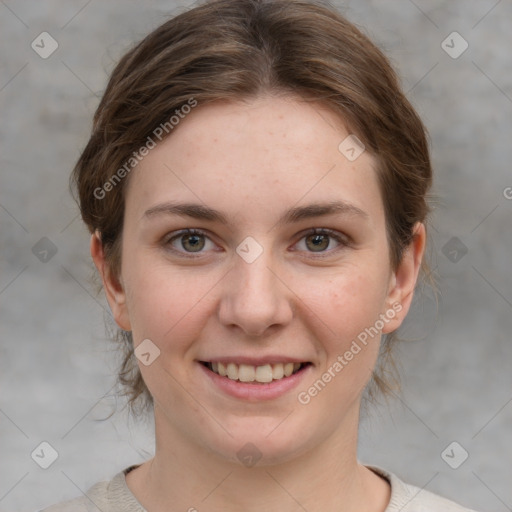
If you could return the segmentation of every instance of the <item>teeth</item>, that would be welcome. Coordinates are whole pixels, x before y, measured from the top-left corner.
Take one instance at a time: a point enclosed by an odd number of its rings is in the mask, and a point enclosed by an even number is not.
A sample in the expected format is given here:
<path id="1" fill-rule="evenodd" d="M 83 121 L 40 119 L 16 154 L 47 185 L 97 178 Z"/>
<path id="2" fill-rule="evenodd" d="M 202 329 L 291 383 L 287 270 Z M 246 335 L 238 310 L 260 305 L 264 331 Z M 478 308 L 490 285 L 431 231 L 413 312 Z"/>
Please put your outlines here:
<path id="1" fill-rule="evenodd" d="M 229 379 L 235 380 L 237 379 L 239 374 L 237 366 L 233 363 L 229 363 L 227 366 L 227 375 Z"/>
<path id="2" fill-rule="evenodd" d="M 255 380 L 258 382 L 264 383 L 271 382 L 273 379 L 273 373 L 272 366 L 269 364 L 265 365 L 256 367 L 255 374 Z"/>
<path id="3" fill-rule="evenodd" d="M 224 364 L 220 362 L 218 364 L 218 371 L 219 375 L 223 376 L 227 376 L 227 370 Z"/>
<path id="4" fill-rule="evenodd" d="M 274 364 L 272 367 L 272 374 L 274 379 L 279 379 L 283 378 L 284 374 L 284 365 L 282 364 Z"/>
<path id="5" fill-rule="evenodd" d="M 213 372 L 233 380 L 238 380 L 242 382 L 252 382 L 267 383 L 287 377 L 288 377 L 301 368 L 301 363 L 277 363 L 272 365 L 268 364 L 260 366 L 256 366 L 243 364 L 238 365 L 234 363 L 223 364 L 222 362 L 214 363 L 209 366 Z"/>
<path id="6" fill-rule="evenodd" d="M 255 380 L 256 374 L 256 367 L 242 364 L 238 366 L 238 380 L 245 382 L 251 382 Z M 233 380 L 235 380 L 234 377 L 227 376 Z M 236 365 L 232 364 L 235 369 Z"/>

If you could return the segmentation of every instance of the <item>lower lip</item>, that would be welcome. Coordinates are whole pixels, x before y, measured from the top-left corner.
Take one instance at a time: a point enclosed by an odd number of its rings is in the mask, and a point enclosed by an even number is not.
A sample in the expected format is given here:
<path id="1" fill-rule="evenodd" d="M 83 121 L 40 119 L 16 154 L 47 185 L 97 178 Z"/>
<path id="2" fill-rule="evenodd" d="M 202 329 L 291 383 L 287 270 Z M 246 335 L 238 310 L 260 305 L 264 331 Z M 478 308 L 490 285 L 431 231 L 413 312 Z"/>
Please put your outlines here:
<path id="1" fill-rule="evenodd" d="M 298 385 L 312 369 L 311 363 L 302 368 L 296 373 L 278 380 L 274 380 L 269 383 L 248 383 L 237 381 L 221 376 L 210 370 L 202 364 L 198 362 L 199 367 L 208 378 L 219 388 L 227 394 L 234 397 L 252 401 L 258 401 L 275 399 L 287 393 Z"/>

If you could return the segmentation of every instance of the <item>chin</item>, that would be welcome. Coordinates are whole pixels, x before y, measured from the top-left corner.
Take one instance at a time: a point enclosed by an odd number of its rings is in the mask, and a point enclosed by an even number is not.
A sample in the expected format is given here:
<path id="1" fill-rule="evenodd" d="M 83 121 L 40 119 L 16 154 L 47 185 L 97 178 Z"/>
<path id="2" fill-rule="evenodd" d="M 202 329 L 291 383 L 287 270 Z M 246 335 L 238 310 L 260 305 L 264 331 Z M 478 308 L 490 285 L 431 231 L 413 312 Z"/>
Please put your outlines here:
<path id="1" fill-rule="evenodd" d="M 286 419 L 286 414 L 279 417 L 270 417 L 260 418 L 248 417 L 237 420 L 237 427 L 232 425 L 227 428 L 233 437 L 226 434 L 219 438 L 210 440 L 209 448 L 219 456 L 224 459 L 246 467 L 276 465 L 288 462 L 308 451 L 316 444 L 313 438 L 304 438 L 304 432 L 311 432 L 313 429 L 311 424 L 305 429 L 290 423 L 291 418 Z"/>

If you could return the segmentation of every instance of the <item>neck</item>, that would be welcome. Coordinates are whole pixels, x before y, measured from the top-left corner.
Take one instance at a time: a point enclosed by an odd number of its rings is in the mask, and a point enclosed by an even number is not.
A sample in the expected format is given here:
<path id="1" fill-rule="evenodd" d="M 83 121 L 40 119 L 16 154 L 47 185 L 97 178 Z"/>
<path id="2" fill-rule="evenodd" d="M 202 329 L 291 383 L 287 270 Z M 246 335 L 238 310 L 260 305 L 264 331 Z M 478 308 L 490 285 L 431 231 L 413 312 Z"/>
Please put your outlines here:
<path id="1" fill-rule="evenodd" d="M 176 510 L 213 510 L 258 512 L 263 509 L 290 512 L 299 509 L 344 512 L 384 512 L 389 501 L 390 493 L 388 483 L 357 462 L 357 431 L 359 408 L 357 403 L 356 409 L 346 418 L 341 428 L 318 444 L 287 461 L 272 462 L 262 458 L 254 467 L 247 467 L 226 459 L 183 436 L 172 427 L 163 413 L 155 406 L 155 424 L 156 442 L 155 457 L 127 475 L 126 479 L 129 487 L 144 507 L 151 512 L 166 511 L 171 503 Z"/>

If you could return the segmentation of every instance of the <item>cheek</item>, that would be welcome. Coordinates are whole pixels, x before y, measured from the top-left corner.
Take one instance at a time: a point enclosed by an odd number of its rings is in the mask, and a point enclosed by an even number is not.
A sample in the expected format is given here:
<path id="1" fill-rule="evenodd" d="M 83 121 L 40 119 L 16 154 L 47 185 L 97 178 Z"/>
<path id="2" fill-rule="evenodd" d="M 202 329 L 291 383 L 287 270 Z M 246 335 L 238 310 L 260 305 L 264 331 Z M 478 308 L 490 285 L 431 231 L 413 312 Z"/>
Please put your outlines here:
<path id="1" fill-rule="evenodd" d="M 328 279 L 303 279 L 301 291 L 304 302 L 314 314 L 309 315 L 309 330 L 314 333 L 321 354 L 320 371 L 328 389 L 322 396 L 328 402 L 349 402 L 360 393 L 370 378 L 378 356 L 381 338 L 380 329 L 375 328 L 382 310 L 385 294 L 385 275 L 378 266 L 371 267 L 367 265 L 359 267 L 354 265 L 339 271 Z M 317 385 L 313 382 L 313 394 L 324 387 L 321 383 Z"/>
<path id="2" fill-rule="evenodd" d="M 308 305 L 313 309 L 318 317 L 316 324 L 316 334 L 323 354 L 318 375 L 302 391 L 311 398 L 322 396 L 316 402 L 319 414 L 328 405 L 339 404 L 330 409 L 334 419 L 340 420 L 345 407 L 359 396 L 370 379 L 378 357 L 381 338 L 380 330 L 375 327 L 382 309 L 383 294 L 378 282 L 378 276 L 358 272 L 354 271 L 331 280 L 327 289 L 322 287 L 310 288 L 310 301 Z"/>
<path id="3" fill-rule="evenodd" d="M 143 258 L 133 259 L 126 266 L 126 284 L 130 290 L 128 308 L 134 336 L 134 340 L 151 339 L 161 348 L 165 350 L 166 341 L 173 339 L 173 349 L 180 345 L 179 339 L 189 339 L 201 331 L 207 316 L 205 309 L 208 303 L 208 291 L 214 287 L 216 281 L 211 272 L 198 274 L 197 270 L 182 268 L 178 269 L 164 263 L 157 263 L 153 260 L 145 262 Z"/>
<path id="4" fill-rule="evenodd" d="M 378 269 L 370 271 L 368 266 L 353 266 L 337 271 L 334 275 L 322 278 L 316 277 L 298 279 L 297 284 L 302 291 L 298 294 L 317 315 L 318 320 L 324 322 L 326 326 L 338 336 L 338 340 L 346 340 L 351 337 L 357 336 L 361 330 L 374 324 L 381 312 L 385 294 L 385 284 Z"/>

